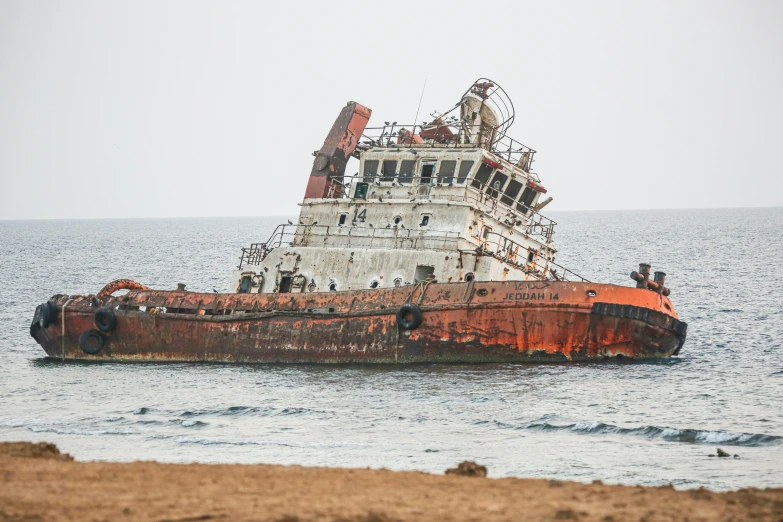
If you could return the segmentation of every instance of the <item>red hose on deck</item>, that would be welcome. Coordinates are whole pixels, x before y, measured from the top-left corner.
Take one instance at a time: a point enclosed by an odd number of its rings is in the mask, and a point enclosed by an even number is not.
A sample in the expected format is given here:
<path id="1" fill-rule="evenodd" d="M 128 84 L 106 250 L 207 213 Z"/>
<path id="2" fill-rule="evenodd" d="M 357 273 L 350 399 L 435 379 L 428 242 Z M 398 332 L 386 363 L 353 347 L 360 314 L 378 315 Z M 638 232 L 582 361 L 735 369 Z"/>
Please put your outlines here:
<path id="1" fill-rule="evenodd" d="M 98 298 L 108 296 L 119 290 L 149 290 L 149 288 L 135 281 L 128 279 L 120 279 L 111 282 L 102 288 L 97 295 Z"/>

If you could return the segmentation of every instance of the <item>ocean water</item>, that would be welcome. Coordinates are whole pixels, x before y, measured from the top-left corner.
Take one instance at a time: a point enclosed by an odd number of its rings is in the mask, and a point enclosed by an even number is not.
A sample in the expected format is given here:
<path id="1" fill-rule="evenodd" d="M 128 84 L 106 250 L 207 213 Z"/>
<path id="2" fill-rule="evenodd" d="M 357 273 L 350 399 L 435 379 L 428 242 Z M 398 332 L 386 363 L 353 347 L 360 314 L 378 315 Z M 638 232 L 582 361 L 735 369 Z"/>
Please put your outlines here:
<path id="1" fill-rule="evenodd" d="M 265 240 L 281 218 L 0 222 L 0 440 L 51 441 L 80 460 L 269 463 L 418 470 L 439 473 L 467 458 L 488 466 L 491 477 L 514 476 L 646 485 L 674 484 L 678 488 L 706 487 L 717 490 L 783 485 L 783 268 L 783 208 L 552 213 L 559 224 L 557 261 L 595 281 L 631 285 L 628 275 L 642 260 L 667 273 L 673 301 L 682 319 L 689 323 L 688 339 L 679 357 L 661 362 L 539 365 L 424 365 L 405 367 L 180 364 L 64 363 L 49 361 L 27 331 L 36 305 L 57 293 L 94 293 L 110 280 L 127 276 L 156 288 L 173 288 L 182 281 L 192 290 L 224 292 L 242 246 Z M 709 458 L 720 447 L 740 458 Z"/>

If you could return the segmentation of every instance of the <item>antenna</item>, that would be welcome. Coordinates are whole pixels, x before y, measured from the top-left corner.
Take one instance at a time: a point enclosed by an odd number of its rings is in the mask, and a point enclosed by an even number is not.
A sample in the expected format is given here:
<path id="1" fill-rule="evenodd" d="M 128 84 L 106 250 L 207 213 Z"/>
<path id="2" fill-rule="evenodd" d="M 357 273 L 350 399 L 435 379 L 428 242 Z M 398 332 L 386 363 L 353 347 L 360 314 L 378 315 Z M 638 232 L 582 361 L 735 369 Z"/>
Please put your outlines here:
<path id="1" fill-rule="evenodd" d="M 417 108 L 416 115 L 413 122 L 414 129 L 413 130 L 413 134 L 415 134 L 415 127 L 417 124 L 420 107 L 422 102 L 427 80 L 425 79 L 421 94 L 419 103 Z"/>

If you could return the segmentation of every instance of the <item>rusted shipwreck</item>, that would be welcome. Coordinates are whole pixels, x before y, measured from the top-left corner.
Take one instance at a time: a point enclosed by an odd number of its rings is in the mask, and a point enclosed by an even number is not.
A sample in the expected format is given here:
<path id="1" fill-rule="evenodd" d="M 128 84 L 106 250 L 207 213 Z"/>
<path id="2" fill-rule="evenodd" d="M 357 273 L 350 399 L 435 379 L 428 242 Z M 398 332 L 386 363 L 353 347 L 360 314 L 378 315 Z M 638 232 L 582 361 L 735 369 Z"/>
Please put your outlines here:
<path id="1" fill-rule="evenodd" d="M 95 295 L 56 295 L 36 309 L 30 332 L 50 357 L 66 359 L 257 362 L 405 363 L 420 362 L 532 362 L 662 358 L 678 354 L 686 338 L 686 327 L 673 308 L 662 271 L 650 275 L 650 265 L 641 264 L 633 287 L 593 283 L 555 263 L 554 222 L 540 213 L 552 198 L 532 167 L 536 152 L 506 134 L 514 119 L 513 104 L 502 88 L 488 79 L 477 80 L 450 111 L 433 114 L 431 121 L 408 125 L 388 121 L 376 128 L 367 127 L 371 110 L 352 101 L 343 108 L 315 158 L 297 223 L 278 226 L 269 240 L 243 249 L 239 266 L 231 275 L 231 293 L 198 293 L 184 290 L 153 290 L 131 280 L 114 281 Z M 347 177 L 346 170 L 350 158 L 358 159 L 359 172 Z"/>

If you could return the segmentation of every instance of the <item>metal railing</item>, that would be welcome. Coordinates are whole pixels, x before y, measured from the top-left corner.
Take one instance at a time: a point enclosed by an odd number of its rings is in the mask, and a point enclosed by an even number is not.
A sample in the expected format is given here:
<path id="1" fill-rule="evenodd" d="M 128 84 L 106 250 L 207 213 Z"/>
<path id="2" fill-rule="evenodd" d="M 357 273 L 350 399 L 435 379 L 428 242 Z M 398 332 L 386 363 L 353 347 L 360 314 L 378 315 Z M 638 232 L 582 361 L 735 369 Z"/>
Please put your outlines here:
<path id="1" fill-rule="evenodd" d="M 395 122 L 381 127 L 370 127 L 366 128 L 353 155 L 358 158 L 361 152 L 374 148 L 446 148 L 469 149 L 483 148 L 528 172 L 531 170 L 536 151 L 505 134 L 491 143 L 480 141 L 482 126 L 468 125 L 457 120 L 448 121 L 423 125 L 415 124 L 402 125 Z"/>
<path id="2" fill-rule="evenodd" d="M 369 249 L 375 248 L 417 250 L 457 251 L 495 258 L 541 280 L 572 281 L 588 281 L 576 273 L 549 260 L 537 250 L 532 250 L 499 233 L 485 230 L 480 237 L 466 238 L 455 232 L 445 232 L 414 230 L 397 228 L 347 227 L 327 225 L 279 225 L 267 242 L 251 244 L 250 248 L 243 248 L 238 269 L 248 265 L 259 265 L 273 249 L 283 246 L 348 248 Z"/>
<path id="3" fill-rule="evenodd" d="M 482 235 L 482 244 L 479 248 L 481 254 L 491 256 L 515 267 L 523 269 L 525 272 L 542 280 L 590 282 L 572 271 L 548 259 L 537 250 L 530 250 L 526 247 L 496 232 L 489 232 Z"/>
<path id="4" fill-rule="evenodd" d="M 499 220 L 510 226 L 521 227 L 524 223 L 524 233 L 539 238 L 548 244 L 552 242 L 556 222 L 519 201 L 513 200 L 511 207 L 502 201 L 503 193 L 478 180 L 469 178 L 462 184 L 454 185 L 448 185 L 441 183 L 419 184 L 420 178 L 415 177 L 410 185 L 400 183 L 396 188 L 381 184 L 378 174 L 372 178 L 368 178 L 362 175 L 355 175 L 350 177 L 344 178 L 344 182 L 333 181 L 340 184 L 331 188 L 327 198 L 332 198 L 340 194 L 342 198 L 350 199 L 350 186 L 356 182 L 366 182 L 377 188 L 383 188 L 389 191 L 402 192 L 402 188 L 408 188 L 405 193 L 387 195 L 385 191 L 380 197 L 390 199 L 397 195 L 402 199 L 405 194 L 409 198 L 425 200 L 443 200 L 453 202 L 465 202 L 477 204 L 482 210 L 491 212 L 504 211 L 506 215 L 494 216 Z M 431 193 L 434 187 L 448 188 L 456 187 L 465 191 L 459 194 Z M 378 199 L 371 197 L 371 191 L 366 199 Z M 522 221 L 518 226 L 516 221 Z"/>
<path id="5" fill-rule="evenodd" d="M 407 229 L 396 227 L 381 228 L 329 225 L 279 225 L 267 242 L 251 244 L 250 248 L 243 248 L 238 269 L 248 265 L 259 265 L 273 249 L 282 246 L 349 248 L 369 249 L 376 248 L 416 250 L 430 250 L 455 251 L 460 249 L 462 237 L 456 232 L 445 232 Z"/>

